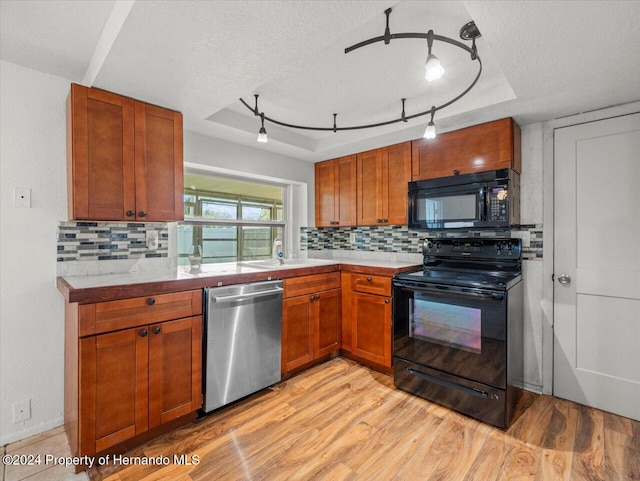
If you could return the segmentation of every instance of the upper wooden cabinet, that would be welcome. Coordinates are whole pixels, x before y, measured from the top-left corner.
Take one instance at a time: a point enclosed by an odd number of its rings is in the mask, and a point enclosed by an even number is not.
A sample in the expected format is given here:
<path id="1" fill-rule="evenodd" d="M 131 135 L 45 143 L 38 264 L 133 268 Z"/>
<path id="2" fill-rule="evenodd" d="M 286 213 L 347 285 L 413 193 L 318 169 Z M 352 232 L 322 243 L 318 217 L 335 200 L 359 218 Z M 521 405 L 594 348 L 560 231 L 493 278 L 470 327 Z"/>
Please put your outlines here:
<path id="1" fill-rule="evenodd" d="M 183 219 L 183 141 L 182 114 L 101 90 L 72 84 L 67 103 L 67 143 L 68 207 L 70 219 L 89 220 L 173 221 Z"/>
<path id="2" fill-rule="evenodd" d="M 356 154 L 315 164 L 315 214 L 317 227 L 335 227 L 356 226 Z"/>
<path id="3" fill-rule="evenodd" d="M 357 154 L 357 225 L 367 226 L 384 225 L 407 225 L 407 185 L 411 178 L 411 142 L 407 142 Z"/>
<path id="4" fill-rule="evenodd" d="M 511 117 L 441 134 L 434 139 L 421 139 L 412 142 L 412 181 L 420 180 L 508 168 L 520 173 L 521 169 L 521 133 L 519 127 Z"/>

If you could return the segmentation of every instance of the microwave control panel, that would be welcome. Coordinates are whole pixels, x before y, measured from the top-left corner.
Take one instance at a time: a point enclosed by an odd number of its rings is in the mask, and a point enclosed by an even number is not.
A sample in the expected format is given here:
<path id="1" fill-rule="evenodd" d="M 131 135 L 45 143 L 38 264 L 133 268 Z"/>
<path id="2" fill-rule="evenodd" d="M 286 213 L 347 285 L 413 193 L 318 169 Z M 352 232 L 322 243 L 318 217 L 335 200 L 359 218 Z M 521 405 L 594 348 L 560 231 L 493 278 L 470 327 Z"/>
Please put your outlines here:
<path id="1" fill-rule="evenodd" d="M 487 217 L 489 222 L 498 221 L 509 221 L 508 198 L 508 188 L 506 184 L 504 185 L 498 185 L 489 187 L 488 192 L 488 213 Z"/>

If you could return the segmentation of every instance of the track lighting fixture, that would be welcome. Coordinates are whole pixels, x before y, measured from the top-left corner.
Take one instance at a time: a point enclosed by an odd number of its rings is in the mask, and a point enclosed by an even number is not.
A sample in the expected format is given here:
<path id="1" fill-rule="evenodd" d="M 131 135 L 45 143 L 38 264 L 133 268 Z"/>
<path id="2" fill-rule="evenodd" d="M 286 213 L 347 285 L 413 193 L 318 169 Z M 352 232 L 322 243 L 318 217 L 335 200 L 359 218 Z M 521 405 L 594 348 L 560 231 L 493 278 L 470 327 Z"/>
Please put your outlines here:
<path id="1" fill-rule="evenodd" d="M 427 39 L 428 52 L 425 67 L 425 77 L 428 82 L 441 78 L 445 71 L 438 58 L 432 54 L 433 41 L 446 43 L 459 48 L 469 53 L 472 62 L 477 61 L 478 65 L 478 70 L 474 79 L 468 87 L 454 98 L 438 106 L 433 105 L 430 109 L 409 115 L 405 111 L 406 98 L 401 98 L 402 110 L 399 117 L 386 121 L 368 124 L 347 126 L 338 126 L 337 114 L 333 112 L 333 125 L 325 127 L 310 126 L 287 123 L 267 116 L 258 110 L 258 95 L 254 93 L 255 99 L 255 107 L 251 106 L 240 97 L 240 102 L 261 119 L 261 126 L 258 136 L 258 142 L 268 142 L 267 134 L 264 124 L 265 120 L 284 127 L 317 131 L 333 131 L 360 130 L 388 125 L 399 122 L 407 122 L 412 119 L 430 114 L 430 120 L 424 132 L 424 138 L 436 138 L 436 131 L 434 121 L 434 116 L 437 111 L 449 106 L 463 97 L 475 86 L 480 77 L 482 70 L 482 63 L 477 53 L 476 40 L 481 34 L 473 21 L 467 23 L 460 29 L 460 39 L 473 41 L 471 47 L 455 39 L 435 34 L 432 29 L 425 33 L 400 33 L 392 34 L 389 27 L 389 19 L 392 9 L 390 8 L 384 11 L 386 18 L 386 27 L 383 35 L 360 42 L 345 49 L 345 54 L 374 43 L 381 42 L 387 45 L 394 39 Z"/>

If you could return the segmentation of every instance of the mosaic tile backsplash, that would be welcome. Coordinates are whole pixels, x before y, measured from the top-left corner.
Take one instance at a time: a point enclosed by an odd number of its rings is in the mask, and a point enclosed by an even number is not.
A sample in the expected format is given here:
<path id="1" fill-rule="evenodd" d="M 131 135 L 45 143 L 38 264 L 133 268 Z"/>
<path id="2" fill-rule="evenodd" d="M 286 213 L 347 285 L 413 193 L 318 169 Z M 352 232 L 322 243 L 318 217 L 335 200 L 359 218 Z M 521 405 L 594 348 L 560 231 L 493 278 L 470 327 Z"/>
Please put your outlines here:
<path id="1" fill-rule="evenodd" d="M 531 246 L 523 248 L 523 259 L 532 260 L 542 260 L 543 250 L 543 232 L 542 225 L 520 225 L 517 230 L 503 231 L 471 231 L 463 230 L 441 231 L 435 234 L 422 231 L 412 230 L 405 226 L 358 227 L 344 228 L 313 228 L 305 227 L 301 228 L 301 250 L 323 250 L 327 249 L 389 252 L 396 253 L 421 253 L 421 247 L 425 238 L 430 237 L 521 237 L 528 232 Z"/>
<path id="2" fill-rule="evenodd" d="M 60 222 L 58 226 L 57 255 L 57 262 L 72 261 L 85 261 L 168 257 L 168 232 L 167 225 L 163 223 L 116 223 L 81 221 L 73 221 L 69 222 Z M 156 230 L 158 234 L 158 248 L 153 250 L 146 247 L 146 234 L 147 230 Z"/>

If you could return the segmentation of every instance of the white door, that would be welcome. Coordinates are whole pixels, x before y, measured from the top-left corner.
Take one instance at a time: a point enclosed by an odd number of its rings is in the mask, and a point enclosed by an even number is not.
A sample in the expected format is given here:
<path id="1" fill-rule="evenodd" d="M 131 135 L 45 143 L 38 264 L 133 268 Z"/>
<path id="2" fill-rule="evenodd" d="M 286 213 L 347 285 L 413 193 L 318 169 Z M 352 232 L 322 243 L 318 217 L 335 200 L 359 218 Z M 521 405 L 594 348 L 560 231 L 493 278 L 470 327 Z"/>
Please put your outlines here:
<path id="1" fill-rule="evenodd" d="M 555 130 L 554 159 L 555 170 L 554 321 L 554 395 L 584 404 L 640 420 L 640 113 L 558 129 Z"/>

